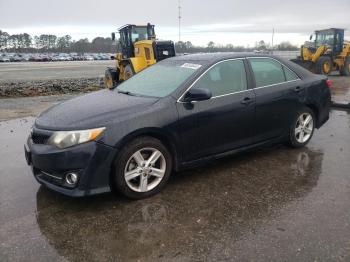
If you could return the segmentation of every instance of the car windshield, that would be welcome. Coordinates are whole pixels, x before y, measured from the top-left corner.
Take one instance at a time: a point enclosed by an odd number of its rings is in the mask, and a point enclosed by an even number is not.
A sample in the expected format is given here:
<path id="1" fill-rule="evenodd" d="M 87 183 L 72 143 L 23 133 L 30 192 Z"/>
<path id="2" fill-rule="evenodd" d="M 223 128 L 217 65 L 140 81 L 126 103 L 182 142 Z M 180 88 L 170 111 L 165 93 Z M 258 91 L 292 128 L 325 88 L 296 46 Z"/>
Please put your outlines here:
<path id="1" fill-rule="evenodd" d="M 128 93 L 136 95 L 158 97 L 164 97 L 170 94 L 174 91 L 183 83 L 197 70 L 201 67 L 201 65 L 182 62 L 176 61 L 176 63 L 162 63 L 156 64 L 142 71 L 126 81 L 120 84 L 116 89 L 120 92 Z"/>

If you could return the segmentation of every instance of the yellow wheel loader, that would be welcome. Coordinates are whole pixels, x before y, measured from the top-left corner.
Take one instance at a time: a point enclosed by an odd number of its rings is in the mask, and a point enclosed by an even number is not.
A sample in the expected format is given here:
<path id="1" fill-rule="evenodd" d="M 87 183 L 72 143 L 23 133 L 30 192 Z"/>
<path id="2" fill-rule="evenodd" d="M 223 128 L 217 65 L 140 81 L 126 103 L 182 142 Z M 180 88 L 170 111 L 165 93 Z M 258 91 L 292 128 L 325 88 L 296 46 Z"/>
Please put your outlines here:
<path id="1" fill-rule="evenodd" d="M 296 59 L 292 60 L 294 62 L 302 66 L 315 73 L 320 74 L 328 75 L 333 71 L 339 71 L 341 75 L 350 76 L 350 42 L 344 41 L 344 29 L 334 28 L 328 29 L 315 31 L 315 40 L 311 41 L 314 37 L 310 35 L 310 42 L 306 42 L 301 48 L 301 56 Z"/>
<path id="2" fill-rule="evenodd" d="M 116 54 L 116 56 L 111 58 L 116 60 L 116 66 L 112 68 L 106 68 L 104 81 L 107 88 L 113 88 L 121 82 L 126 80 L 147 67 L 167 58 L 175 56 L 175 47 L 173 41 L 157 41 L 155 33 L 154 26 L 148 23 L 147 25 L 134 25 L 128 24 L 118 29 L 120 37 L 119 40 L 121 52 Z M 114 41 L 116 37 L 114 32 L 112 35 L 112 40 Z"/>

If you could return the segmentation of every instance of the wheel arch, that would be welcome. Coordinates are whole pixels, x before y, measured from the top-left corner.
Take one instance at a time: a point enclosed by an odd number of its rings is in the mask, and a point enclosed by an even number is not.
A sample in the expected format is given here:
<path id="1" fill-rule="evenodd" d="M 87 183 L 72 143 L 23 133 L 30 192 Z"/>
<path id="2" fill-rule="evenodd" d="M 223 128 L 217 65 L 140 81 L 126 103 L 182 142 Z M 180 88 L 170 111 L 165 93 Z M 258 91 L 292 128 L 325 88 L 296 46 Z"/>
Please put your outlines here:
<path id="1" fill-rule="evenodd" d="M 173 169 L 177 171 L 179 164 L 179 153 L 176 146 L 175 139 L 169 134 L 161 128 L 157 128 L 153 127 L 154 128 L 143 128 L 135 131 L 127 135 L 119 141 L 116 145 L 118 149 L 118 151 L 125 146 L 130 142 L 138 138 L 143 137 L 150 137 L 155 138 L 161 141 L 166 148 L 168 149 L 171 154 L 173 162 Z"/>
<path id="2" fill-rule="evenodd" d="M 319 110 L 317 106 L 311 103 L 307 103 L 305 106 L 312 110 L 312 112 L 313 112 L 316 119 L 315 119 L 317 129 L 319 126 Z"/>

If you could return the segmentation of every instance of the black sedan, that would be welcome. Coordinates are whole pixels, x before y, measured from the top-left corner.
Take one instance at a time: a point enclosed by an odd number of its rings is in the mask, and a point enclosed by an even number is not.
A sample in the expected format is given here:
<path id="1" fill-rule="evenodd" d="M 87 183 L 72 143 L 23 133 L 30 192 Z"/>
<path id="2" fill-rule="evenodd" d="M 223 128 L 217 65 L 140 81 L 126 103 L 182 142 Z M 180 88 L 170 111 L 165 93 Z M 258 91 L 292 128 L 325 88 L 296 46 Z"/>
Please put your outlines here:
<path id="1" fill-rule="evenodd" d="M 104 90 L 79 97 L 55 106 L 40 115 L 36 120 L 25 147 L 26 158 L 38 182 L 54 190 L 70 196 L 83 196 L 106 192 L 113 190 L 133 199 L 139 199 L 148 197 L 160 191 L 166 184 L 172 172 L 207 162 L 210 158 L 216 158 L 273 143 L 287 143 L 293 147 L 301 147 L 306 145 L 312 137 L 315 129 L 320 127 L 329 119 L 330 101 L 330 82 L 326 77 L 312 74 L 292 62 L 271 56 L 251 54 L 227 54 L 204 54 L 176 57 L 162 61 L 141 72 L 112 90 Z"/>

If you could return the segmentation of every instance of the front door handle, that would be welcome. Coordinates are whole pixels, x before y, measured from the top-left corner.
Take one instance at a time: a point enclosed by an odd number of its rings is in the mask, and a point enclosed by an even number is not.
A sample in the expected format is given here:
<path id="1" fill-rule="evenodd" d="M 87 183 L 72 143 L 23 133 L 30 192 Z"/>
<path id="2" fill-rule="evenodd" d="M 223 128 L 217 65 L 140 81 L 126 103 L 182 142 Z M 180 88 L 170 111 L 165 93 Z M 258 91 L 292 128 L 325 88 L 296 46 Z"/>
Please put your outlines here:
<path id="1" fill-rule="evenodd" d="M 241 102 L 241 104 L 248 105 L 254 102 L 254 99 L 250 97 L 245 97 Z"/>
<path id="2" fill-rule="evenodd" d="M 299 93 L 304 89 L 299 86 L 295 88 L 294 91 L 298 93 Z"/>

